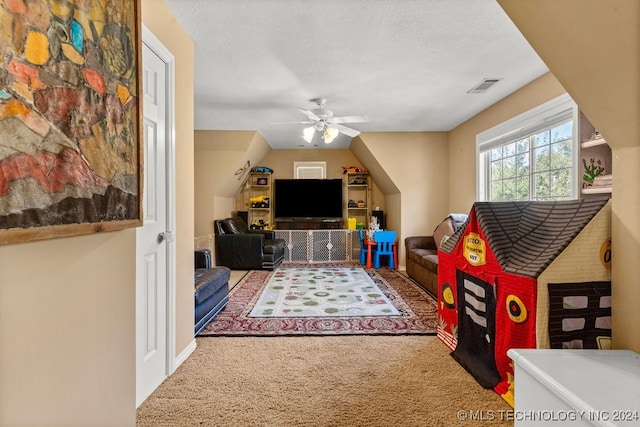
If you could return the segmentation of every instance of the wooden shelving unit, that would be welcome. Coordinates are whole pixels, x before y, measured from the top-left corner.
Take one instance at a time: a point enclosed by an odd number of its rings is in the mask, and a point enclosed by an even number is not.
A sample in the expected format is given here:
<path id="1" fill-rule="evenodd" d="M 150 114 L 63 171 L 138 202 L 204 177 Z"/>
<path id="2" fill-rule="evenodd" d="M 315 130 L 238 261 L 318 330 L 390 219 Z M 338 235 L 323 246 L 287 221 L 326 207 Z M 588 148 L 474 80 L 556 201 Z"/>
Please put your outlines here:
<path id="1" fill-rule="evenodd" d="M 367 227 L 371 213 L 371 184 L 368 172 L 351 172 L 344 175 L 345 185 L 345 196 L 346 218 L 355 218 L 357 222 L 362 222 L 365 228 Z"/>
<path id="2" fill-rule="evenodd" d="M 248 225 L 252 228 L 272 228 L 272 193 L 273 189 L 272 174 L 259 172 L 250 172 L 237 195 L 235 199 L 236 210 L 240 210 L 247 211 L 247 219 Z"/>
<path id="3" fill-rule="evenodd" d="M 249 188 L 250 197 L 249 195 L 248 221 L 251 228 L 272 228 L 272 191 L 273 185 L 271 173 L 251 172 L 249 176 L 250 183 Z"/>

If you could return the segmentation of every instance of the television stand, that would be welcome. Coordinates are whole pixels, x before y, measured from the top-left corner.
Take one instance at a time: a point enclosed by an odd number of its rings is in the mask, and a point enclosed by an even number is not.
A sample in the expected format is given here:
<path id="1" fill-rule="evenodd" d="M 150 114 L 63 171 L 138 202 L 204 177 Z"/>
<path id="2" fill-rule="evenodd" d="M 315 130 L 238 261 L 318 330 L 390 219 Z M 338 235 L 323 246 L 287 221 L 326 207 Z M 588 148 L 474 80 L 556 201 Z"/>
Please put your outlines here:
<path id="1" fill-rule="evenodd" d="M 342 220 L 338 219 L 319 220 L 300 220 L 289 219 L 285 220 L 275 220 L 276 230 L 306 230 L 329 229 L 342 229 Z"/>

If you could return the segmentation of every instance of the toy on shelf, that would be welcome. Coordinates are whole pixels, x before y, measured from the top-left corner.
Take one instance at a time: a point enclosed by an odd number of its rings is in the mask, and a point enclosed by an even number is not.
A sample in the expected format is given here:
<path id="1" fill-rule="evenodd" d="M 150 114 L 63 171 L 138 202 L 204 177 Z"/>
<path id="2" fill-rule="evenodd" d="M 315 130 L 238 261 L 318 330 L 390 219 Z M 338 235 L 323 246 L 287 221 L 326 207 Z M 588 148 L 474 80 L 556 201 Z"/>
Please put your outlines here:
<path id="1" fill-rule="evenodd" d="M 255 196 L 257 197 L 252 197 L 250 200 L 252 209 L 253 208 L 269 208 L 270 200 L 270 198 L 266 196 Z"/>
<path id="2" fill-rule="evenodd" d="M 343 174 L 352 173 L 368 172 L 367 171 L 367 169 L 362 167 L 358 167 L 354 166 L 346 167 L 343 166 Z"/>
<path id="3" fill-rule="evenodd" d="M 358 185 L 363 186 L 367 185 L 367 181 L 366 174 L 360 174 L 358 175 L 354 175 L 349 177 L 348 185 Z"/>
<path id="4" fill-rule="evenodd" d="M 250 172 L 255 173 L 273 173 L 273 171 L 271 168 L 263 166 L 258 166 L 251 168 Z"/>
<path id="5" fill-rule="evenodd" d="M 267 230 L 271 229 L 271 228 L 268 223 L 263 220 L 257 220 L 252 223 L 249 228 L 252 230 Z"/>

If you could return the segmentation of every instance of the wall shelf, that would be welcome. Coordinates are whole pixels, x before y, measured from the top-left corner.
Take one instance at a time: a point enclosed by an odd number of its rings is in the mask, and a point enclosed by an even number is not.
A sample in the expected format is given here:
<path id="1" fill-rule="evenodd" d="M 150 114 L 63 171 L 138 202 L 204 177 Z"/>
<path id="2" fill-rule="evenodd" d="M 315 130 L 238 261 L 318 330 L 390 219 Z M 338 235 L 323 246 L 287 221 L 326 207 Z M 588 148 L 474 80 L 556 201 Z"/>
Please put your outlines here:
<path id="1" fill-rule="evenodd" d="M 603 138 L 596 138 L 598 139 L 594 139 L 582 142 L 581 145 L 582 148 L 587 148 L 594 147 L 607 144 L 606 140 Z"/>
<path id="2" fill-rule="evenodd" d="M 603 194 L 612 193 L 612 186 L 605 186 L 601 187 L 594 187 L 582 188 L 581 193 L 586 195 L 591 194 Z"/>

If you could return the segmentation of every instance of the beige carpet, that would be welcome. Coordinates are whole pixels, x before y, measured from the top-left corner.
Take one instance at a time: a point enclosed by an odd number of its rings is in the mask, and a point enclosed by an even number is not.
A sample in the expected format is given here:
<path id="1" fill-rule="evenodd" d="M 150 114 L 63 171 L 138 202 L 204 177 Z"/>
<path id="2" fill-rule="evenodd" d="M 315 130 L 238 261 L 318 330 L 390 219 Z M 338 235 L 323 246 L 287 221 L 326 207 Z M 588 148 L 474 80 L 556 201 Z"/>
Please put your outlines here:
<path id="1" fill-rule="evenodd" d="M 346 336 L 342 337 L 218 337 L 197 339 L 197 348 L 191 357 L 140 406 L 137 413 L 137 426 L 337 426 L 512 426 L 513 422 L 505 420 L 511 409 L 494 391 L 482 389 L 465 370 L 450 357 L 448 348 L 434 336 Z M 468 420 L 469 415 L 477 419 Z"/>

